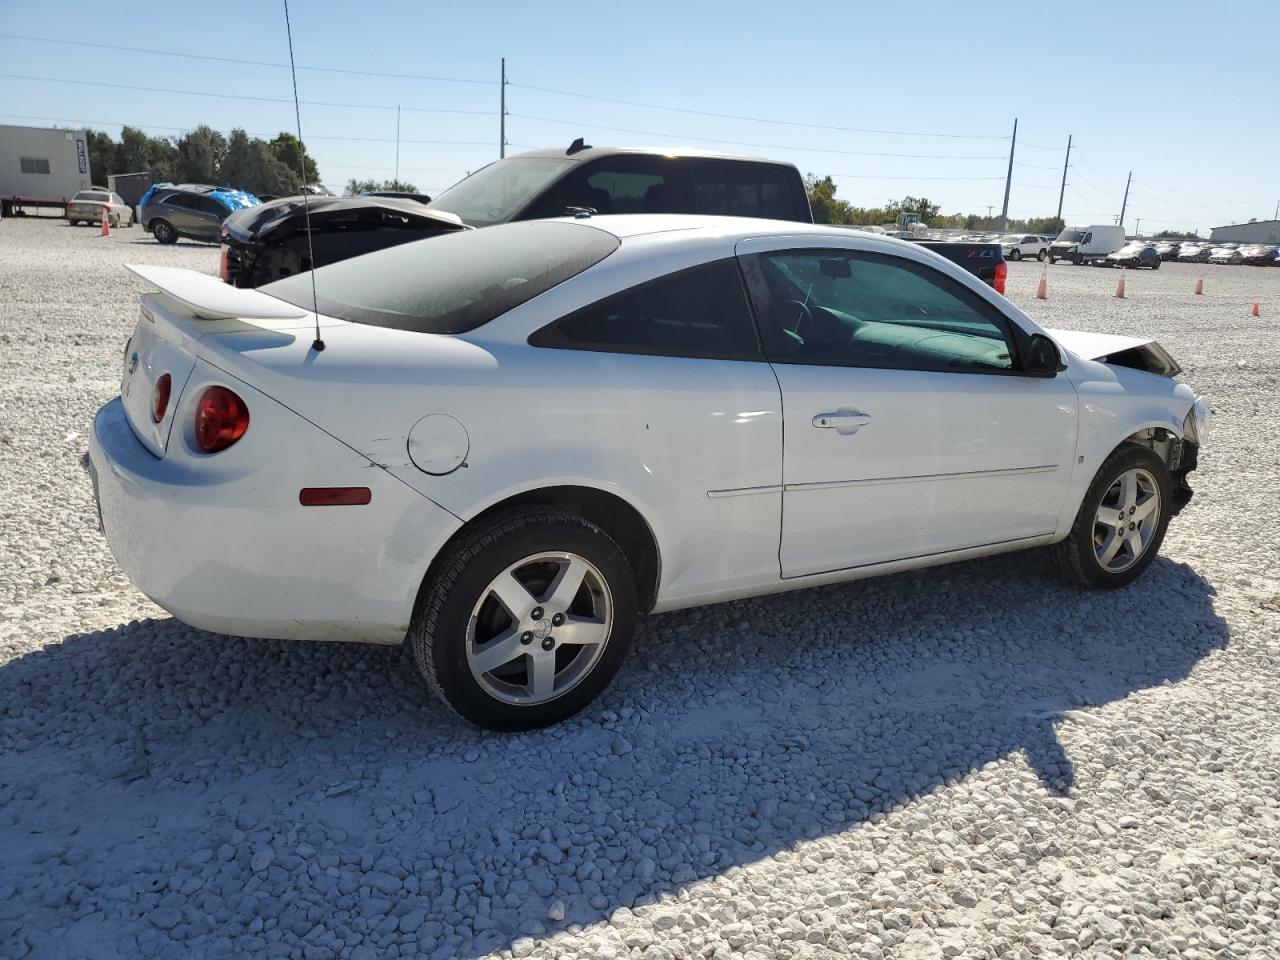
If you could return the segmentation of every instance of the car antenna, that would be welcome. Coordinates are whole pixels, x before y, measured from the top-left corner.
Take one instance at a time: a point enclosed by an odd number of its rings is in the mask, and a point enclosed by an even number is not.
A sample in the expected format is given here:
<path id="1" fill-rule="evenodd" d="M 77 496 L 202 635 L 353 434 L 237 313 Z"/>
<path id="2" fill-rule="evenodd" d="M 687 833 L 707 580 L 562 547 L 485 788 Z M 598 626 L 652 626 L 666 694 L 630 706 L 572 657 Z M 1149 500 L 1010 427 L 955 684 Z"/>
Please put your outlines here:
<path id="1" fill-rule="evenodd" d="M 315 265 L 306 176 L 306 155 L 303 143 L 298 94 L 288 4 L 288 0 L 283 0 L 289 51 L 291 75 L 295 105 L 295 116 L 298 133 L 301 188 L 303 198 L 308 250 L 313 298 L 313 312 L 315 320 L 315 338 L 311 348 L 318 353 L 325 349 L 325 343 L 321 337 L 318 310 L 318 296 L 316 290 Z"/>

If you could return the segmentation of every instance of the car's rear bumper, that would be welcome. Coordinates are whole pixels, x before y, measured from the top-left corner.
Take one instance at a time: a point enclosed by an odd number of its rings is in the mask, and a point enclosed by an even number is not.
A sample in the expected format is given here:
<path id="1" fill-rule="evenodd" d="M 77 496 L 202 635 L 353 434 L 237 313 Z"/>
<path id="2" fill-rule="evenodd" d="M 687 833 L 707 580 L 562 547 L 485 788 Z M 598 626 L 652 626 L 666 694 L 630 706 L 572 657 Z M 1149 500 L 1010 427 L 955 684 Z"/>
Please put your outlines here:
<path id="1" fill-rule="evenodd" d="M 261 397 L 253 415 L 293 418 L 284 431 L 275 431 L 280 454 L 260 468 L 213 477 L 188 460 L 155 457 L 134 435 L 119 397 L 105 405 L 95 417 L 90 453 L 100 524 L 122 572 L 147 596 L 184 622 L 209 631 L 252 637 L 397 643 L 403 641 L 421 580 L 434 553 L 460 524 L 455 517 L 296 415 Z M 373 492 L 369 506 L 303 507 L 297 501 L 301 487 L 352 484 L 354 477 Z"/>

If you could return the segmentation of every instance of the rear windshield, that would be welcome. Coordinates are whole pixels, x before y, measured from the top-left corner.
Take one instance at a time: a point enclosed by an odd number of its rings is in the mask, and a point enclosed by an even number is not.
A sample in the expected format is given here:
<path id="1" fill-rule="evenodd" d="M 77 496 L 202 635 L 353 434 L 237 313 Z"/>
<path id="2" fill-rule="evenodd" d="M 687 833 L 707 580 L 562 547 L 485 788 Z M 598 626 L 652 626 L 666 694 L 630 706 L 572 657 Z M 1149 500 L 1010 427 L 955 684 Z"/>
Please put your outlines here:
<path id="1" fill-rule="evenodd" d="M 318 310 L 323 314 L 356 323 L 429 333 L 452 334 L 473 330 L 600 262 L 619 246 L 617 237 L 596 228 L 574 222 L 530 221 L 459 233 L 404 244 L 325 266 L 314 271 Z M 308 310 L 312 309 L 312 274 L 305 272 L 265 285 L 259 291 Z"/>
<path id="2" fill-rule="evenodd" d="M 82 191 L 75 194 L 72 200 L 80 200 L 106 202 L 109 200 L 108 194 L 102 192 Z"/>

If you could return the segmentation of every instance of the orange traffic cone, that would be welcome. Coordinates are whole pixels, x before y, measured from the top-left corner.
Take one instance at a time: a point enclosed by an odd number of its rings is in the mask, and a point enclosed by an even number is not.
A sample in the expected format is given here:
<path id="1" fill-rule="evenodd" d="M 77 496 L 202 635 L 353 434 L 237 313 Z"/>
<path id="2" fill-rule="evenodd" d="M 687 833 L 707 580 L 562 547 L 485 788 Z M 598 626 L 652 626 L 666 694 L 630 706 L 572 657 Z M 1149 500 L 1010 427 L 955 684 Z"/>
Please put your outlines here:
<path id="1" fill-rule="evenodd" d="M 1203 295 L 1203 289 L 1204 283 L 1202 277 L 1197 279 L 1194 289 L 1194 295 Z"/>
<path id="2" fill-rule="evenodd" d="M 1125 298 L 1125 277 L 1124 268 L 1122 267 L 1121 275 L 1117 285 L 1115 296 L 1117 298 Z"/>
<path id="3" fill-rule="evenodd" d="M 110 237 L 110 227 L 109 223 L 110 205 L 104 205 L 102 217 L 102 226 L 100 236 L 103 237 Z"/>
<path id="4" fill-rule="evenodd" d="M 1251 314 L 1254 317 L 1260 317 L 1259 303 L 1255 302 L 1252 307 Z"/>
<path id="5" fill-rule="evenodd" d="M 1047 264 L 1042 271 L 1042 275 L 1039 281 L 1036 293 L 1036 298 L 1043 300 L 1047 299 Z"/>

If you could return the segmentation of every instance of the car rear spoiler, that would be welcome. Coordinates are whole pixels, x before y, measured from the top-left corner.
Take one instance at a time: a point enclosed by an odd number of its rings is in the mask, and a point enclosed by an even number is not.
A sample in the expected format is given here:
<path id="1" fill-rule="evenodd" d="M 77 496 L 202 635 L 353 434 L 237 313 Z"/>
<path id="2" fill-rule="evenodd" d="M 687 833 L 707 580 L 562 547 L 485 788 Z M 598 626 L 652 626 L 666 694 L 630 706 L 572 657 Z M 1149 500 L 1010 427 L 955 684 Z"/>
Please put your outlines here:
<path id="1" fill-rule="evenodd" d="M 297 319 L 309 316 L 309 311 L 252 289 L 239 288 L 226 284 L 216 277 L 188 269 L 150 265 L 127 264 L 126 269 L 184 305 L 198 318 L 208 320 L 237 319 L 265 319 L 274 320 Z"/>

